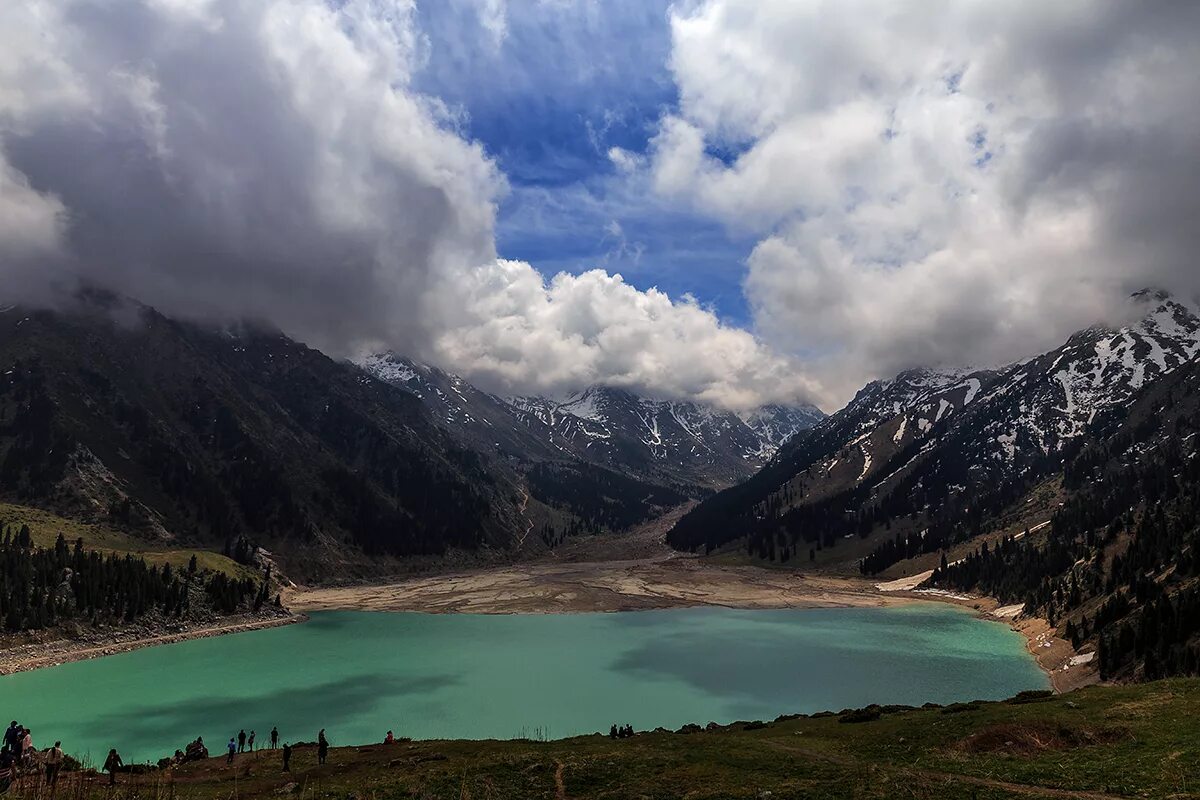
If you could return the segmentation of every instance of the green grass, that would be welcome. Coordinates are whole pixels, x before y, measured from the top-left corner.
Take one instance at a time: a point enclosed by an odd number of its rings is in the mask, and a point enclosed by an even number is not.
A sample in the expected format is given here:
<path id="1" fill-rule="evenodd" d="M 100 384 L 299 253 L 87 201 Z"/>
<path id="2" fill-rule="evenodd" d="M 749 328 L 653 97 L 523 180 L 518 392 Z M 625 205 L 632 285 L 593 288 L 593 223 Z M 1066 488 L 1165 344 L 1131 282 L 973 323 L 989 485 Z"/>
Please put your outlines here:
<path id="1" fill-rule="evenodd" d="M 220 553 L 208 550 L 170 547 L 169 543 L 150 542 L 110 527 L 63 517 L 46 510 L 10 503 L 0 502 L 0 522 L 16 531 L 23 524 L 29 526 L 35 546 L 52 548 L 60 532 L 70 544 L 82 537 L 85 548 L 107 553 L 129 553 L 142 557 L 149 563 L 160 564 L 168 563 L 174 568 L 186 568 L 192 556 L 196 557 L 199 568 L 222 572 L 237 578 L 256 578 L 258 573 Z"/>
<path id="2" fill-rule="evenodd" d="M 846 725 L 834 717 L 804 717 L 772 723 L 758 730 L 736 725 L 697 734 L 646 733 L 624 741 L 594 735 L 544 743 L 523 741 L 434 741 L 334 749 L 326 765 L 318 768 L 313 747 L 296 748 L 290 776 L 279 773 L 279 754 L 241 755 L 231 768 L 220 758 L 143 776 L 121 776 L 125 786 L 113 795 L 92 782 L 76 788 L 72 796 L 162 797 L 451 798 L 571 798 L 583 800 L 782 798 L 977 800 L 1008 798 L 1200 797 L 1200 679 L 1182 679 L 1125 687 L 1096 687 L 1031 703 L 985 703 L 956 714 L 933 708 L 884 714 L 879 720 Z"/>

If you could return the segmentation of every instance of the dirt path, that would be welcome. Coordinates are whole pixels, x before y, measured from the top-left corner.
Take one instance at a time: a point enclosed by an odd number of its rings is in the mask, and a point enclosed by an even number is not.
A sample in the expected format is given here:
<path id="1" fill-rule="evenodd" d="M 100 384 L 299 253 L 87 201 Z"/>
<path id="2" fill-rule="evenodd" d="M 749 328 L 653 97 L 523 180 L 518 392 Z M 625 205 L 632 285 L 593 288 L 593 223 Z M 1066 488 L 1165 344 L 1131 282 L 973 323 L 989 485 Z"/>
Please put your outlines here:
<path id="1" fill-rule="evenodd" d="M 556 760 L 557 765 L 554 778 L 555 780 L 556 792 L 555 796 L 557 800 L 566 800 L 566 791 L 563 776 L 565 766 L 562 761 Z"/>
<path id="2" fill-rule="evenodd" d="M 517 543 L 516 548 L 518 552 L 522 551 L 528 535 L 534 527 L 534 522 L 530 519 L 526 519 L 527 525 L 524 531 L 520 536 Z M 529 497 L 528 491 L 522 490 L 522 498 L 518 510 L 523 518 L 528 505 Z"/>

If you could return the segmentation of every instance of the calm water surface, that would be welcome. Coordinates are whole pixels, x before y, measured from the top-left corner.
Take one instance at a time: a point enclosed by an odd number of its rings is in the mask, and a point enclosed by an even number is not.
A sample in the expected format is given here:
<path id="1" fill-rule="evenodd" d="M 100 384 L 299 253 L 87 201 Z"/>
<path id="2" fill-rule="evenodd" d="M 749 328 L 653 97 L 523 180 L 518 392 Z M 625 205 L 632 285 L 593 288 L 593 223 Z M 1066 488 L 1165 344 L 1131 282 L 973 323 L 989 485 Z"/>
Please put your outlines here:
<path id="1" fill-rule="evenodd" d="M 68 752 L 97 755 L 116 745 L 127 761 L 157 759 L 201 734 L 215 754 L 238 728 L 255 729 L 261 744 L 274 724 L 286 740 L 312 740 L 323 726 L 335 745 L 380 740 L 387 729 L 411 737 L 509 738 L 524 734 L 563 737 L 631 722 L 637 729 L 748 719 L 882 703 L 914 704 L 1008 697 L 1023 689 L 1047 688 L 1048 681 L 1025 651 L 1022 638 L 1004 625 L 981 621 L 955 607 L 923 604 L 896 608 L 793 610 L 737 610 L 705 608 L 599 614 L 493 616 L 489 615 L 346 612 L 314 612 L 309 623 L 167 645 L 0 678 L 0 718 L 29 725 L 38 748 L 60 738 Z"/>

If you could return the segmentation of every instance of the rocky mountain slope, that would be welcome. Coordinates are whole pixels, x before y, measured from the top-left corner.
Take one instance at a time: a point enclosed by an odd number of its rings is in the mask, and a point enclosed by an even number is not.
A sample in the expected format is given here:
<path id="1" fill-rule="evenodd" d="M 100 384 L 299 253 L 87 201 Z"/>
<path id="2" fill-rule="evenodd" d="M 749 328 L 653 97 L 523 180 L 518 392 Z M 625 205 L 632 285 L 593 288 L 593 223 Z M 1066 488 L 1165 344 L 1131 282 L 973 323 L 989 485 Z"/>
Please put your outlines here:
<path id="1" fill-rule="evenodd" d="M 1145 388 L 1200 355 L 1200 317 L 1193 305 L 1159 293 L 1143 292 L 1131 298 L 1141 315 L 1136 322 L 1116 330 L 1098 327 L 1079 332 L 1054 351 L 998 370 L 913 370 L 866 386 L 844 409 L 791 439 L 758 475 L 713 497 L 682 518 L 669 537 L 676 546 L 712 548 L 748 536 L 756 541 L 749 548 L 768 556 L 785 544 L 789 549 L 830 546 L 845 535 L 867 535 L 881 527 L 937 529 L 940 514 L 963 521 L 954 509 L 971 508 L 971 524 L 1018 496 L 1029 482 L 1059 469 L 1087 434 L 1115 424 Z"/>
<path id="2" fill-rule="evenodd" d="M 703 489 L 658 470 L 649 478 L 578 456 L 573 445 L 548 426 L 540 428 L 507 403 L 442 372 L 392 360 L 383 381 L 266 328 L 244 325 L 222 329 L 172 320 L 132 301 L 91 293 L 60 312 L 9 307 L 0 316 L 0 498 L 95 522 L 163 543 L 247 554 L 266 547 L 290 577 L 318 581 L 395 571 L 406 557 L 498 558 L 533 555 L 578 534 L 622 530 L 703 493 Z M 420 370 L 419 380 L 403 370 Z"/>
<path id="3" fill-rule="evenodd" d="M 1139 393 L 1118 422 L 1089 429 L 1076 453 L 1066 459 L 1060 478 L 1064 500 L 1040 529 L 1011 534 L 987 547 L 981 545 L 935 569 L 929 582 L 938 588 L 986 593 L 1046 619 L 1082 654 L 1077 658 L 1098 668 L 1101 677 L 1124 680 L 1200 674 L 1200 487 L 1200 360 L 1173 367 Z M 927 536 L 919 542 L 922 550 L 940 545 Z"/>
<path id="4" fill-rule="evenodd" d="M 374 376 L 411 391 L 427 405 L 437 422 L 460 438 L 510 458 L 530 460 L 573 458 L 610 469 L 620 474 L 654 482 L 711 488 L 726 486 L 748 476 L 765 463 L 788 438 L 825 417 L 813 406 L 786 407 L 774 405 L 741 415 L 697 403 L 652 400 L 621 389 L 595 386 L 558 401 L 536 396 L 502 398 L 483 392 L 460 378 L 390 353 L 366 358 L 361 365 Z"/>
<path id="5" fill-rule="evenodd" d="M 292 576 L 316 578 L 370 569 L 390 557 L 442 553 L 449 548 L 507 547 L 532 525 L 525 512 L 528 497 L 519 476 L 460 444 L 433 423 L 421 401 L 274 332 L 249 328 L 220 331 L 170 320 L 148 308 L 106 298 L 93 298 L 68 313 L 10 308 L 0 314 L 0 485 L 6 498 L 112 524 L 144 536 L 219 547 L 242 538 L 274 549 Z"/>

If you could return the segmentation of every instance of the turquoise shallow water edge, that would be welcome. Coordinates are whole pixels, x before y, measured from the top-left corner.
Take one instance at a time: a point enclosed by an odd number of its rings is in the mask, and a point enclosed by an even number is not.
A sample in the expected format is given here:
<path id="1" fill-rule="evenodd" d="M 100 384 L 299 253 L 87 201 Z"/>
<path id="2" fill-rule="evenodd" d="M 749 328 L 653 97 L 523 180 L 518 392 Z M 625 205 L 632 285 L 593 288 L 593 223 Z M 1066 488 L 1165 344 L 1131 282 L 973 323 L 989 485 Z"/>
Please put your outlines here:
<path id="1" fill-rule="evenodd" d="M 892 608 L 741 610 L 708 607 L 654 611 L 557 615 L 440 615 L 376 612 L 317 612 L 307 623 L 154 647 L 0 678 L 0 715 L 29 725 L 39 748 L 61 738 L 68 752 L 95 757 L 115 745 L 129 761 L 155 760 L 201 734 L 215 754 L 238 729 L 256 730 L 261 744 L 274 724 L 288 741 L 312 740 L 323 726 L 335 745 L 381 740 L 387 729 L 416 738 L 510 738 L 521 735 L 559 738 L 628 723 L 639 729 L 755 719 L 880 703 L 913 704 L 999 698 L 1050 685 L 1015 632 L 950 605 L 917 604 Z"/>

